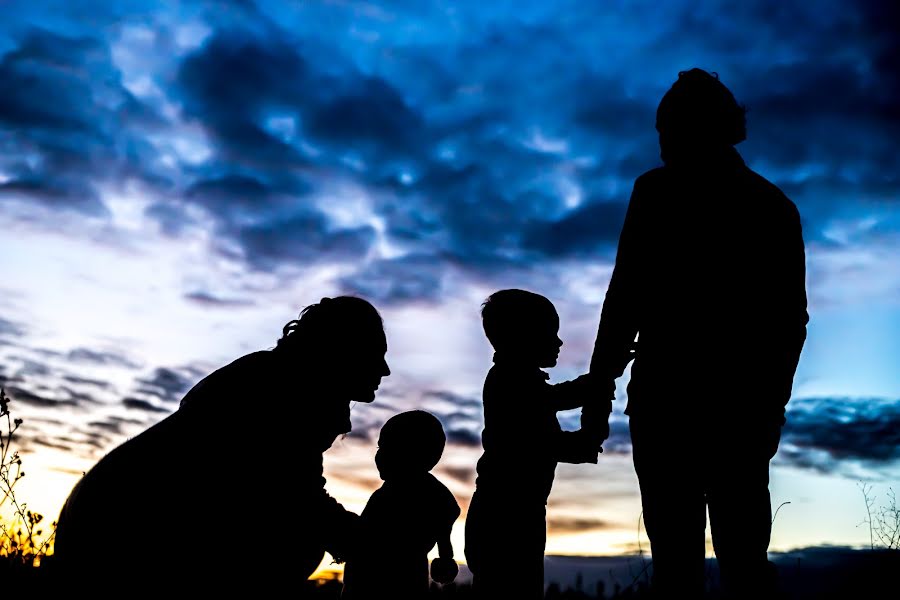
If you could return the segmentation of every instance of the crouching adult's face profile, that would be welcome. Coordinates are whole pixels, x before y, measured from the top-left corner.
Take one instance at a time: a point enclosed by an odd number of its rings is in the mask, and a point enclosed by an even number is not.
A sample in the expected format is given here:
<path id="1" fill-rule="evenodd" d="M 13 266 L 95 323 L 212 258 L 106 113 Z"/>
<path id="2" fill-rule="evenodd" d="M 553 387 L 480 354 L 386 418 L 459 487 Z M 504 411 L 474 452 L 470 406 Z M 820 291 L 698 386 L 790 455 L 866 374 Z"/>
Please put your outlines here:
<path id="1" fill-rule="evenodd" d="M 351 402 L 371 403 L 383 378 L 391 374 L 386 359 L 387 345 L 381 317 L 373 306 L 364 300 L 354 297 L 342 296 L 334 298 L 327 298 L 304 309 L 299 318 L 287 324 L 275 350 L 285 356 L 290 377 L 296 377 L 298 389 L 312 387 L 318 401 L 330 407 L 320 415 L 321 422 L 316 430 L 319 446 L 323 451 L 329 447 L 337 436 L 349 432 L 351 428 L 349 411 Z"/>
<path id="2" fill-rule="evenodd" d="M 386 359 L 387 345 L 383 329 L 373 330 L 360 336 L 356 344 L 337 357 L 338 370 L 335 374 L 335 394 L 341 398 L 345 398 L 349 401 L 368 403 L 372 402 L 383 378 L 391 374 Z"/>

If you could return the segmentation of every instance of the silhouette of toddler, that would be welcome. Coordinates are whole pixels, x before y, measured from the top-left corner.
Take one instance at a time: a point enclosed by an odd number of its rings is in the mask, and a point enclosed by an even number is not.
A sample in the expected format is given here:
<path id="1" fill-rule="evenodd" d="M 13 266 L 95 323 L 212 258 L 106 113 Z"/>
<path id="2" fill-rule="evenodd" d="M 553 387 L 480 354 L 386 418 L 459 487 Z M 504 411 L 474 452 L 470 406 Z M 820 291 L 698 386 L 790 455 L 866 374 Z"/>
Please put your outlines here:
<path id="1" fill-rule="evenodd" d="M 355 551 L 349 555 L 345 569 L 343 599 L 420 598 L 427 594 L 429 586 L 428 554 L 437 543 L 439 555 L 431 564 L 431 577 L 441 584 L 455 580 L 458 568 L 454 560 L 450 534 L 453 524 L 461 512 L 453 494 L 429 472 L 439 461 L 447 439 L 439 421 L 430 413 L 418 409 L 396 415 L 388 420 L 381 430 L 375 460 L 383 485 L 371 495 L 360 517 L 360 538 Z"/>

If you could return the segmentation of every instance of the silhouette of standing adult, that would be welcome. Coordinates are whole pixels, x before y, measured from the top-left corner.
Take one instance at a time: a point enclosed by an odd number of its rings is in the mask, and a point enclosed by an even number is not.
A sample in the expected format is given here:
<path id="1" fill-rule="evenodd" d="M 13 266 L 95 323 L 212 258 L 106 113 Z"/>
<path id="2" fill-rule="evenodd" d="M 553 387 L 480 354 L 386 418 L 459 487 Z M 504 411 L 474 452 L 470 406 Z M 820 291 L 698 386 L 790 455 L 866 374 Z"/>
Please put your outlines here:
<path id="1" fill-rule="evenodd" d="M 352 543 L 357 516 L 347 511 L 325 492 L 321 456 L 339 435 L 350 431 L 350 402 L 371 402 L 382 378 L 390 374 L 385 358 L 386 342 L 380 315 L 370 303 L 355 297 L 335 297 L 304 308 L 298 320 L 288 322 L 275 349 L 251 353 L 208 375 L 187 393 L 176 412 L 108 453 L 74 487 L 62 510 L 56 535 L 55 566 L 63 591 L 123 596 L 149 591 L 182 592 L 186 590 L 302 594 L 301 585 L 317 567 L 326 549 L 338 556 Z"/>
<path id="2" fill-rule="evenodd" d="M 609 386 L 623 371 L 621 357 L 637 342 L 628 391 L 633 458 L 640 485 L 644 520 L 653 558 L 653 586 L 660 597 L 696 598 L 703 595 L 706 513 L 708 507 L 713 542 L 724 587 L 734 597 L 767 598 L 775 583 L 774 567 L 766 560 L 771 528 L 771 506 L 768 487 L 770 458 L 775 454 L 807 325 L 804 248 L 798 209 L 777 187 L 748 168 L 733 146 L 745 139 L 745 111 L 717 77 L 699 69 L 683 72 L 659 104 L 656 123 L 664 166 L 641 175 L 635 183 L 620 239 L 614 272 L 604 302 L 590 373 Z"/>

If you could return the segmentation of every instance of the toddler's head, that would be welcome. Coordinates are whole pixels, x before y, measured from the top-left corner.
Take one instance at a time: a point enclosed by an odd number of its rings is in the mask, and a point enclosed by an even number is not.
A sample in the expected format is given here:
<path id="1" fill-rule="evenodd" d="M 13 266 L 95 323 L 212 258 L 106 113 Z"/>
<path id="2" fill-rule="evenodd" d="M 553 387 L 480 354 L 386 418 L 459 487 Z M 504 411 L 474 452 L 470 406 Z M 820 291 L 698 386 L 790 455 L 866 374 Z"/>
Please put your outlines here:
<path id="1" fill-rule="evenodd" d="M 395 415 L 388 420 L 381 429 L 375 460 L 380 475 L 383 480 L 423 474 L 431 470 L 440 459 L 446 442 L 446 437 L 440 421 L 430 413 L 419 410 L 414 410 Z"/>

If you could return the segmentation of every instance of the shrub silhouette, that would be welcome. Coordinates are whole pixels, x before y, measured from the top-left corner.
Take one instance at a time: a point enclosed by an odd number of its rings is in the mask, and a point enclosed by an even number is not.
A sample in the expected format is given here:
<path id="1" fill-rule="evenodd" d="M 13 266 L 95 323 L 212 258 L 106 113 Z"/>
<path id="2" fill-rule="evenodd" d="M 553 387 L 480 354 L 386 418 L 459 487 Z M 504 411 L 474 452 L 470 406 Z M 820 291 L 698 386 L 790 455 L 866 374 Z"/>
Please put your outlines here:
<path id="1" fill-rule="evenodd" d="M 45 524 L 43 515 L 28 509 L 27 504 L 16 497 L 15 486 L 25 476 L 19 452 L 12 447 L 14 435 L 23 422 L 20 418 L 12 418 L 9 408 L 10 398 L 6 395 L 5 390 L 0 389 L 0 419 L 5 418 L 5 427 L 0 427 L 0 571 L 5 575 L 4 580 L 18 573 L 27 578 L 52 551 L 52 544 L 56 522 L 52 523 L 50 531 L 45 534 L 44 528 Z"/>

